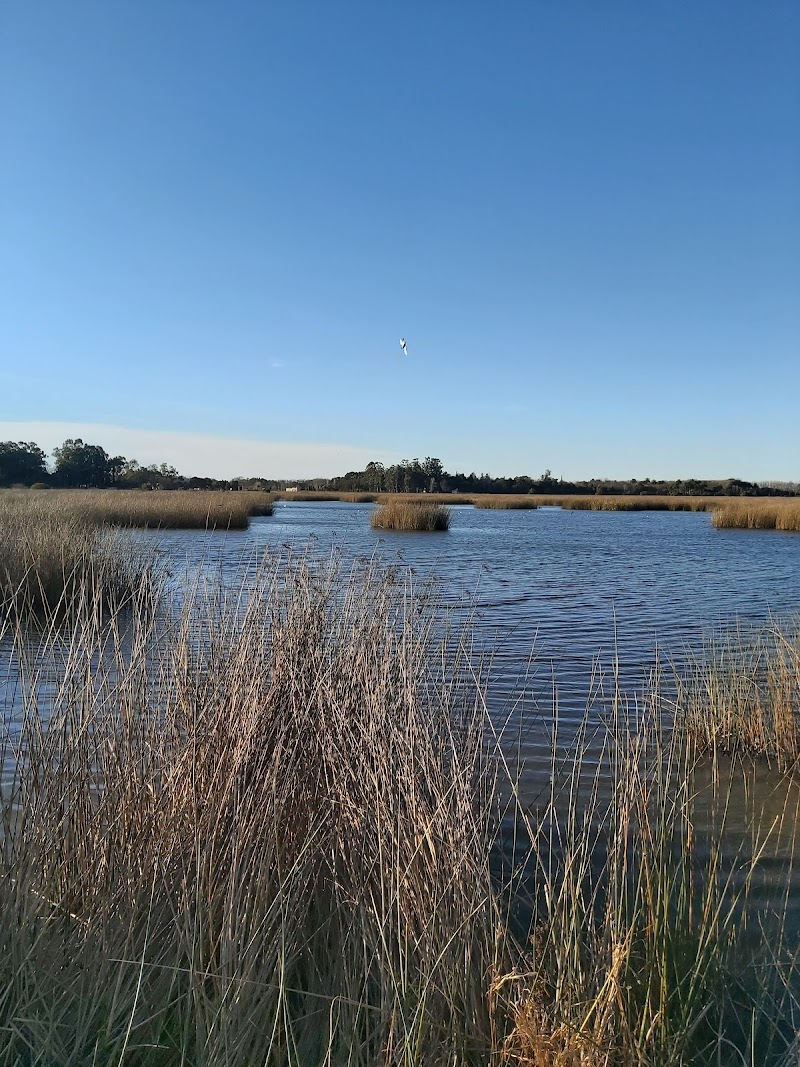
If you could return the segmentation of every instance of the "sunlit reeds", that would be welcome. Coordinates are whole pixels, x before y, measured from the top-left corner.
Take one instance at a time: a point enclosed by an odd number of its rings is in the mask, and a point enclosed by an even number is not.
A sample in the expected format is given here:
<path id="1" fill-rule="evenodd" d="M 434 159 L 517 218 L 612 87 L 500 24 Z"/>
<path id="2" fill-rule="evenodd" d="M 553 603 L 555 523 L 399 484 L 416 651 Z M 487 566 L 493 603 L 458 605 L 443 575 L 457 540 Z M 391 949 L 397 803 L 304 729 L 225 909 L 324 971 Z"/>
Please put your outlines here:
<path id="1" fill-rule="evenodd" d="M 680 673 L 676 708 L 678 726 L 692 735 L 701 747 L 741 753 L 751 757 L 764 757 L 783 770 L 796 766 L 800 752 L 800 623 L 776 625 L 760 630 L 740 630 L 722 635 L 709 642 L 702 657 L 695 659 L 691 668 Z"/>
<path id="2" fill-rule="evenodd" d="M 708 497 L 641 495 L 634 496 L 588 495 L 548 495 L 537 497 L 540 506 L 556 506 L 569 510 L 616 511 L 710 511 L 719 504 L 719 498 Z"/>
<path id="3" fill-rule="evenodd" d="M 496 495 L 488 495 L 476 496 L 474 500 L 475 507 L 481 509 L 514 510 L 532 510 L 538 507 L 537 498 L 530 495 L 514 494 L 504 495 L 498 494 Z"/>
<path id="4" fill-rule="evenodd" d="M 433 585 L 412 596 L 401 575 L 362 563 L 342 579 L 334 565 L 289 556 L 225 586 L 212 578 L 175 591 L 156 614 L 144 596 L 109 616 L 85 595 L 66 629 L 49 628 L 37 642 L 15 630 L 16 684 L 7 690 L 0 750 L 0 1066 L 123 1064 L 132 1067 L 285 1067 L 424 1067 L 445 1064 L 521 1067 L 621 1067 L 776 1063 L 793 1041 L 792 948 L 779 909 L 758 896 L 757 872 L 777 847 L 756 806 L 738 844 L 726 826 L 730 787 L 742 770 L 735 761 L 723 778 L 715 746 L 698 746 L 692 730 L 667 729 L 660 678 L 629 708 L 618 691 L 566 743 L 554 721 L 549 783 L 535 805 L 521 793 L 512 737 L 503 738 L 469 633 L 441 612 Z M 796 824 L 796 796 L 788 787 L 782 825 Z M 757 896 L 757 923 L 749 923 L 751 891 Z"/>
<path id="5" fill-rule="evenodd" d="M 597 739 L 583 731 L 562 763 L 554 755 L 552 780 L 557 783 L 537 820 L 522 811 L 519 818 L 534 843 L 530 851 L 532 932 L 527 972 L 507 984 L 514 1024 L 505 1046 L 511 1063 L 530 1065 L 674 1065 L 716 1063 L 774 1063 L 786 1047 L 791 996 L 788 985 L 794 966 L 779 895 L 770 910 L 760 900 L 761 937 L 748 935 L 749 891 L 759 863 L 779 850 L 772 821 L 762 820 L 754 803 L 750 822 L 735 835 L 727 825 L 731 789 L 738 792 L 738 766 L 724 775 L 715 755 L 699 760 L 690 735 L 663 728 L 657 688 L 640 714 L 611 717 L 601 757 L 596 754 Z M 784 814 L 792 849 L 799 792 L 787 788 Z"/>
<path id="6" fill-rule="evenodd" d="M 404 500 L 396 500 L 378 506 L 372 513 L 370 521 L 373 528 L 400 531 L 448 531 L 450 522 L 450 513 L 448 508 L 435 502 Z"/>
<path id="7" fill-rule="evenodd" d="M 507 957 L 504 927 L 489 867 L 492 772 L 484 757 L 481 701 L 439 666 L 433 652 L 430 611 L 420 613 L 391 578 L 365 571 L 341 588 L 332 573 L 299 563 L 264 571 L 247 589 L 197 591 L 170 627 L 159 629 L 149 612 L 100 624 L 88 610 L 65 638 L 27 658 L 19 723 L 0 746 L 4 800 L 0 858 L 0 1063 L 86 1064 L 385 1064 L 467 1062 L 491 1047 L 493 1022 L 488 977 Z M 50 661 L 58 666 L 55 686 L 47 671 Z"/>
<path id="8" fill-rule="evenodd" d="M 120 603 L 135 593 L 145 574 L 151 573 L 152 561 L 144 548 L 136 550 L 131 544 L 121 545 L 115 532 L 93 527 L 77 518 L 46 512 L 33 518 L 29 513 L 12 509 L 8 511 L 0 510 L 0 612 L 13 612 L 16 617 L 32 615 L 40 619 L 71 614 L 81 603 L 90 602 L 108 606 Z"/>
<path id="9" fill-rule="evenodd" d="M 267 493 L 181 490 L 53 490 L 45 492 L 2 490 L 0 494 L 0 515 L 14 512 L 32 523 L 51 517 L 80 520 L 91 525 L 112 525 L 126 527 L 205 529 L 246 529 L 251 516 L 272 514 L 272 497 Z"/>
<path id="10" fill-rule="evenodd" d="M 397 493 L 381 492 L 378 497 L 379 504 L 412 502 L 438 503 L 446 506 L 462 506 L 474 504 L 474 496 L 470 494 L 454 493 L 433 493 L 429 492 L 423 493 Z"/>
<path id="11" fill-rule="evenodd" d="M 800 531 L 800 501 L 796 498 L 774 498 L 762 499 L 739 498 L 726 501 L 713 511 L 712 522 L 716 528 L 723 529 L 727 528 L 790 531 Z"/>

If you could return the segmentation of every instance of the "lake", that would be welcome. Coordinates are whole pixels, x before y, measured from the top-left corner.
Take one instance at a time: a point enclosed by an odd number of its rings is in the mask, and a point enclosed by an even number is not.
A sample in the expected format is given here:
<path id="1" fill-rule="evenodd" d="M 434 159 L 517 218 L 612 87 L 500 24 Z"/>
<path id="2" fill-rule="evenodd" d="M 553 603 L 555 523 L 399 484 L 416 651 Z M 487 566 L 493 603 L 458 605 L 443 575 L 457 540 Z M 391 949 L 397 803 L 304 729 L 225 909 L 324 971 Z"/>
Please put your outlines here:
<path id="1" fill-rule="evenodd" d="M 704 634 L 739 623 L 749 625 L 796 614 L 800 606 L 800 534 L 713 529 L 709 513 L 576 511 L 551 508 L 513 511 L 454 507 L 448 533 L 395 533 L 370 529 L 371 504 L 277 501 L 272 517 L 254 519 L 249 530 L 224 533 L 169 531 L 139 535 L 155 542 L 177 575 L 202 566 L 236 577 L 241 573 L 242 560 L 266 549 L 305 551 L 324 558 L 337 551 L 345 562 L 374 555 L 387 565 L 397 565 L 422 578 L 434 574 L 440 578 L 445 602 L 473 613 L 479 638 L 494 649 L 495 681 L 501 691 L 514 685 L 534 651 L 537 687 L 550 693 L 555 678 L 563 713 L 573 716 L 582 712 L 595 660 L 608 670 L 616 655 L 625 688 L 636 687 L 654 662 L 655 650 L 681 659 L 686 649 L 700 649 Z"/>

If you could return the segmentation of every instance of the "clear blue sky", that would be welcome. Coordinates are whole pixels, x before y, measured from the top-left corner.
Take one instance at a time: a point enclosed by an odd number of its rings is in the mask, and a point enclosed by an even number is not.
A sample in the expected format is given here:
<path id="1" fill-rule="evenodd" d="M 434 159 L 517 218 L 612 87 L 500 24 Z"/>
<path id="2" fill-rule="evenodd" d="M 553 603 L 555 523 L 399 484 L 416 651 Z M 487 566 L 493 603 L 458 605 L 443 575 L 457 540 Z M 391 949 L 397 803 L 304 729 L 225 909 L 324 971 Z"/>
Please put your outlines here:
<path id="1" fill-rule="evenodd" d="M 4 0 L 0 15 L 0 439 L 33 430 L 44 447 L 60 442 L 65 428 L 146 462 L 157 452 L 189 474 L 218 456 L 215 472 L 294 476 L 341 471 L 368 459 L 438 455 L 449 469 L 590 476 L 723 476 L 800 479 L 800 7 L 799 3 L 610 0 L 326 2 Z"/>

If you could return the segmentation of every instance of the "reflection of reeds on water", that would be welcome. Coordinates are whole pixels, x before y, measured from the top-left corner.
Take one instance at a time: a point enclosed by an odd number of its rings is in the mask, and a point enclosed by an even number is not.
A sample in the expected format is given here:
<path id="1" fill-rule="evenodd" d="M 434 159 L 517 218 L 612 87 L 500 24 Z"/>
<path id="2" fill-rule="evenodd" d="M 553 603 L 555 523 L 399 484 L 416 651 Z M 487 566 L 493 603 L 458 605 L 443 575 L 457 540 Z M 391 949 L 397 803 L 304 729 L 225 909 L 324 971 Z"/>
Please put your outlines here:
<path id="1" fill-rule="evenodd" d="M 373 528 L 400 531 L 448 531 L 450 522 L 450 512 L 448 508 L 439 503 L 407 500 L 398 500 L 379 505 L 372 513 L 370 522 Z"/>
<path id="2" fill-rule="evenodd" d="M 724 850 L 725 789 L 718 774 L 707 775 L 720 816 L 717 829 L 694 785 L 699 763 L 691 733 L 660 728 L 661 694 L 653 688 L 633 722 L 615 693 L 597 761 L 587 727 L 566 750 L 555 738 L 550 791 L 533 812 L 506 763 L 507 747 L 486 712 L 486 695 L 467 635 L 442 627 L 434 596 L 415 602 L 393 573 L 363 567 L 343 582 L 331 567 L 300 560 L 268 565 L 244 588 L 198 587 L 165 614 L 167 627 L 136 598 L 126 612 L 104 617 L 86 604 L 63 633 L 45 633 L 38 655 L 21 657 L 21 718 L 0 747 L 3 817 L 0 833 L 0 1064 L 264 1065 L 349 1063 L 354 1067 L 439 1064 L 580 1065 L 772 1062 L 793 1037 L 781 962 L 785 954 L 781 926 L 748 942 L 741 922 L 756 862 L 769 854 L 768 836 L 750 856 Z M 47 663 L 56 671 L 55 684 L 41 685 Z M 610 775 L 610 788 L 600 793 L 599 773 Z"/>

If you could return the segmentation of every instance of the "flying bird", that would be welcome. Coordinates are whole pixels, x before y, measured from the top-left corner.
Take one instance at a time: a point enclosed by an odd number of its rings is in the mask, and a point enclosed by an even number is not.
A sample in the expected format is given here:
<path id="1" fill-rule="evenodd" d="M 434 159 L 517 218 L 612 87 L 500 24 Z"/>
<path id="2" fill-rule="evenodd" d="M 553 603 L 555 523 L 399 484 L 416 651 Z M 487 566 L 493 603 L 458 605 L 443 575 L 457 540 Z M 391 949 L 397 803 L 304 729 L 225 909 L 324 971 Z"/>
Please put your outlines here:
<path id="1" fill-rule="evenodd" d="M 400 342 L 401 348 L 405 356 L 408 356 L 408 351 L 405 339 L 401 337 Z"/>

